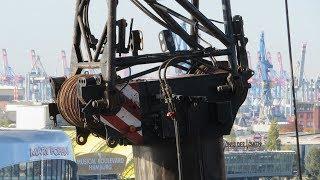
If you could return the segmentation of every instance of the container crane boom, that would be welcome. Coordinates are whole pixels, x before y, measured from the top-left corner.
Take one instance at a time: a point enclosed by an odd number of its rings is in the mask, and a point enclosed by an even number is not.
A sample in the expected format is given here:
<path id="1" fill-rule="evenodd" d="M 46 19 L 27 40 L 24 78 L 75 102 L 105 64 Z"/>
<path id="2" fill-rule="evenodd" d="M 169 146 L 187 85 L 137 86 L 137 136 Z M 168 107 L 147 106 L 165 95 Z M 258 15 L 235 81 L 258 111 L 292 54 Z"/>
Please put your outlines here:
<path id="1" fill-rule="evenodd" d="M 301 60 L 299 62 L 299 72 L 298 87 L 299 89 L 302 85 L 304 80 L 304 73 L 305 59 L 306 53 L 307 43 L 303 43 L 302 45 Z"/>

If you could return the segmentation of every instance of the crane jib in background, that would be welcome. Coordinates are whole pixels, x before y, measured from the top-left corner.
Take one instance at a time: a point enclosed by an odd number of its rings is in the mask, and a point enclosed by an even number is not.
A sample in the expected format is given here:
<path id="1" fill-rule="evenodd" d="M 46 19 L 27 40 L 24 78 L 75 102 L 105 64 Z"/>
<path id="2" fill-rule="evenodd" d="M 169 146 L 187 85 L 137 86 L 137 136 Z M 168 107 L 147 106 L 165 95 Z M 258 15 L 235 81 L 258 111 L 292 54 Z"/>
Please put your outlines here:
<path id="1" fill-rule="evenodd" d="M 261 74 L 263 85 L 263 104 L 266 106 L 270 106 L 272 102 L 271 90 L 270 83 L 271 82 L 269 73 L 271 68 L 273 67 L 269 60 L 267 58 L 266 49 L 265 45 L 264 32 L 262 32 L 260 37 L 260 41 L 259 58 L 259 63 L 261 70 Z"/>
<path id="2" fill-rule="evenodd" d="M 30 72 L 26 75 L 25 92 L 25 100 L 28 101 L 42 101 L 40 102 L 49 101 L 51 98 L 51 94 L 49 81 L 48 76 L 41 61 L 40 56 L 36 54 L 35 50 L 30 50 L 31 56 L 31 68 Z"/>

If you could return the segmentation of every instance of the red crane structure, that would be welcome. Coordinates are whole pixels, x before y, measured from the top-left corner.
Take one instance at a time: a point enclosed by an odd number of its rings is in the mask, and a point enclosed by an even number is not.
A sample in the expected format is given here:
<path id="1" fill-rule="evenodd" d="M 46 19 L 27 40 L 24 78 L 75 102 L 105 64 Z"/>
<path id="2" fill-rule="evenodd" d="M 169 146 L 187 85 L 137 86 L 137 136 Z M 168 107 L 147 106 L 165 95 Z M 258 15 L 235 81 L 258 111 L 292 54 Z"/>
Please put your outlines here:
<path id="1" fill-rule="evenodd" d="M 6 49 L 2 49 L 3 63 L 3 73 L 1 75 L 1 84 L 6 85 L 12 86 L 17 85 L 22 85 L 24 80 L 24 78 L 20 75 L 16 75 L 12 67 L 10 66 L 9 66 L 7 50 Z"/>

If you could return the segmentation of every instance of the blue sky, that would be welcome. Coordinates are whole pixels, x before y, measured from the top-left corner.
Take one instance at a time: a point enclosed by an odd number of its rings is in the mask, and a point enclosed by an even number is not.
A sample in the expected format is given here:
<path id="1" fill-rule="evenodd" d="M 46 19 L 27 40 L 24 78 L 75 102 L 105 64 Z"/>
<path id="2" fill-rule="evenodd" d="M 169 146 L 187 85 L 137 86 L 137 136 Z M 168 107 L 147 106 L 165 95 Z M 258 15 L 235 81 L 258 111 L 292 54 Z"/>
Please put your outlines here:
<path id="1" fill-rule="evenodd" d="M 34 49 L 40 55 L 48 73 L 53 75 L 62 73 L 62 65 L 60 59 L 60 52 L 62 49 L 66 50 L 68 58 L 70 57 L 70 49 L 72 41 L 73 21 L 75 0 L 30 0 L 26 1 L 16 0 L 1 0 L 0 5 L 0 20 L 1 24 L 0 33 L 0 48 L 7 48 L 8 54 L 9 62 L 16 72 L 24 74 L 30 70 L 31 66 L 30 53 L 30 49 Z M 259 35 L 263 29 L 265 33 L 267 48 L 271 53 L 276 64 L 276 52 L 282 52 L 284 63 L 288 69 L 288 54 L 284 8 L 284 0 L 231 0 L 233 13 L 242 15 L 245 21 L 245 30 L 249 39 L 248 50 L 251 52 L 253 64 L 255 64 L 258 49 Z M 310 0 L 306 1 L 296 0 L 289 0 L 292 35 L 292 43 L 294 62 L 300 58 L 301 46 L 302 42 L 308 42 L 306 61 L 306 68 L 307 76 L 313 78 L 319 75 L 318 71 L 320 64 L 319 60 L 320 45 L 318 31 L 320 24 L 317 19 L 320 15 L 318 8 L 320 5 L 320 0 Z M 147 18 L 140 12 L 127 0 L 120 0 L 118 17 L 135 18 L 135 28 L 143 30 L 145 38 L 145 53 L 150 52 L 155 49 L 159 50 L 159 46 L 157 42 L 157 35 L 162 28 Z M 93 12 L 91 19 L 94 32 L 99 34 L 102 23 L 105 21 L 105 14 L 106 7 L 103 1 L 95 0 L 91 11 Z M 207 16 L 216 19 L 222 19 L 220 0 L 201 0 L 201 8 Z M 162 2 L 169 5 L 175 9 L 179 9 L 172 0 L 163 0 Z"/>

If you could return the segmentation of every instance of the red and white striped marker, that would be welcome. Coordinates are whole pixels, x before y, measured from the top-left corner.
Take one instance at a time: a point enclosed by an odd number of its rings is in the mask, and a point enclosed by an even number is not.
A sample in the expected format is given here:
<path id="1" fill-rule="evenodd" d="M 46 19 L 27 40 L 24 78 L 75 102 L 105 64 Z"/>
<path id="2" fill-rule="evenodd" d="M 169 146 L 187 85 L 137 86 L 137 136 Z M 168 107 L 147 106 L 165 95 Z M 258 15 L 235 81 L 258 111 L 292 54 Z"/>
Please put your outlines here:
<path id="1" fill-rule="evenodd" d="M 125 101 L 122 107 L 118 113 L 114 116 L 109 116 L 101 115 L 101 120 L 107 125 L 112 128 L 116 130 L 124 136 L 134 144 L 142 144 L 143 141 L 142 132 L 141 130 L 137 131 L 136 128 L 141 127 L 141 115 L 139 97 L 138 88 L 138 84 L 128 84 L 123 89 L 123 85 L 117 86 L 118 90 L 122 89 L 121 93 L 125 96 Z"/>

